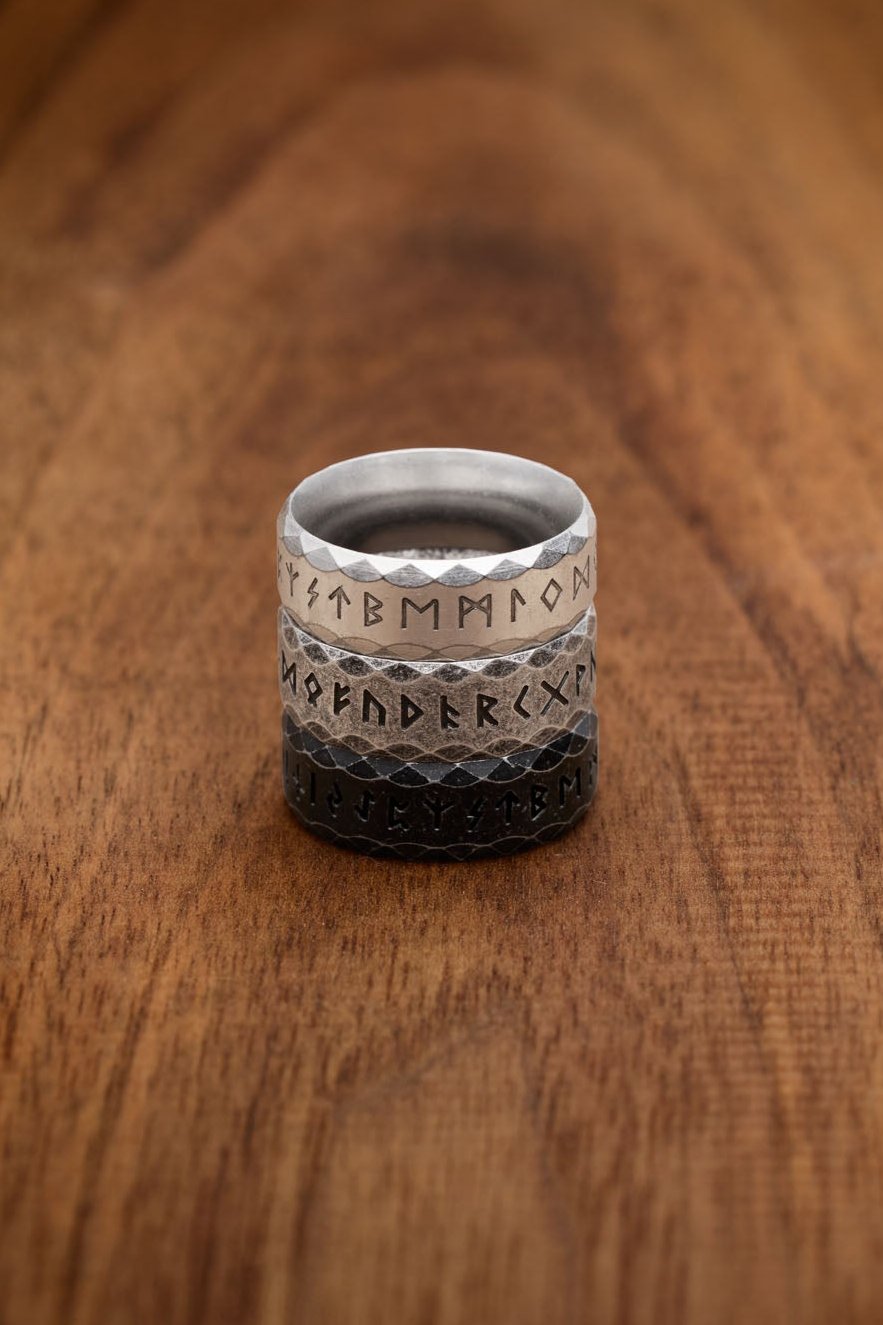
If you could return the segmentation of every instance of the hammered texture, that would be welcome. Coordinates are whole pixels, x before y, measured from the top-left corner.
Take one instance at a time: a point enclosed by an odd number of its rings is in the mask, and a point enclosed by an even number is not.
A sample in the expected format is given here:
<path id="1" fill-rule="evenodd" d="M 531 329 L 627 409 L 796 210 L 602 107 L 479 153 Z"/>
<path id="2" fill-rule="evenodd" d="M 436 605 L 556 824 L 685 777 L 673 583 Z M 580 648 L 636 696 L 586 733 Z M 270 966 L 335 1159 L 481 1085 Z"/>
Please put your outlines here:
<path id="1" fill-rule="evenodd" d="M 504 757 L 524 749 L 523 744 L 514 738 L 498 737 L 482 742 L 450 742 L 430 751 L 418 745 L 404 741 L 391 740 L 388 744 L 381 744 L 382 735 L 372 738 L 356 735 L 346 736 L 347 746 L 355 752 L 369 756 L 378 754 L 404 761 L 423 760 L 436 760 L 453 763 L 490 757 Z M 299 724 L 321 744 L 333 744 L 337 738 L 322 722 L 306 721 Z M 548 744 L 567 734 L 567 728 L 553 726 L 540 731 L 537 736 L 537 745 Z M 574 711 L 574 722 L 578 723 L 588 717 L 589 709 L 583 708 Z"/>
<path id="2" fill-rule="evenodd" d="M 464 761 L 454 764 L 437 761 L 401 761 L 378 755 L 364 756 L 342 747 L 325 746 L 297 725 L 289 714 L 283 715 L 283 779 L 287 801 L 300 821 L 314 833 L 367 854 L 414 858 L 463 859 L 481 855 L 506 855 L 559 836 L 581 817 L 593 797 L 597 783 L 598 725 L 594 712 L 578 728 L 545 746 L 507 757 Z"/>
<path id="3" fill-rule="evenodd" d="M 408 659 L 471 658 L 512 652 L 549 639 L 572 628 L 593 603 L 597 577 L 594 537 L 575 554 L 564 552 L 551 568 L 538 565 L 521 568 L 516 577 L 509 563 L 495 565 L 493 575 L 450 582 L 441 578 L 427 584 L 427 576 L 419 577 L 415 588 L 382 577 L 369 588 L 346 577 L 340 569 L 318 569 L 290 550 L 290 540 L 277 542 L 277 584 L 280 600 L 301 627 L 324 642 L 365 654 Z M 406 565 L 446 565 L 430 561 Z M 475 564 L 493 560 L 482 556 Z"/>
<path id="4" fill-rule="evenodd" d="M 282 702 L 298 724 L 326 744 L 343 744 L 361 753 L 382 752 L 404 759 L 433 758 L 453 761 L 490 755 L 502 755 L 544 744 L 573 729 L 588 713 L 594 696 L 596 619 L 591 608 L 573 630 L 546 644 L 511 655 L 463 662 L 410 662 L 365 656 L 324 644 L 302 631 L 283 607 L 278 613 L 279 681 Z"/>
<path id="5" fill-rule="evenodd" d="M 506 855 L 559 836 L 584 814 L 597 786 L 598 721 L 594 708 L 596 664 L 596 522 L 591 506 L 571 481 L 535 465 L 525 480 L 523 459 L 453 451 L 428 458 L 425 450 L 369 456 L 315 474 L 286 499 L 277 521 L 278 681 L 283 707 L 283 777 L 286 798 L 298 820 L 320 837 L 371 855 L 461 860 L 479 856 Z M 544 541 L 507 552 L 473 553 L 467 542 L 444 538 L 451 531 L 484 533 L 519 528 L 534 535 L 576 514 L 569 525 Z M 355 551 L 315 536 L 301 526 L 294 509 L 308 522 L 384 551 Z M 476 487 L 462 466 L 475 466 Z"/>
<path id="6" fill-rule="evenodd" d="M 460 862 L 476 859 L 510 856 L 560 838 L 584 817 L 596 789 L 593 782 L 590 794 L 573 811 L 569 818 L 559 820 L 532 833 L 510 834 L 491 841 L 452 841 L 448 844 L 433 842 L 383 840 L 350 832 L 341 832 L 331 823 L 306 816 L 297 804 L 289 803 L 294 815 L 305 828 L 316 836 L 339 847 L 371 857 L 410 860 Z M 594 776 L 594 768 L 589 768 L 589 775 Z"/>
<path id="7" fill-rule="evenodd" d="M 575 729 L 562 734 L 547 745 L 534 747 L 504 756 L 488 756 L 451 763 L 443 760 L 421 760 L 403 761 L 378 750 L 365 755 L 342 745 L 325 745 L 300 727 L 289 713 L 283 713 L 283 730 L 287 740 L 294 742 L 318 764 L 324 767 L 343 770 L 356 779 L 366 781 L 385 779 L 395 786 L 414 787 L 436 785 L 448 787 L 469 787 L 482 783 L 503 784 L 522 776 L 525 771 L 554 769 L 563 759 L 582 752 L 597 739 L 598 716 L 592 710 Z"/>
<path id="8" fill-rule="evenodd" d="M 483 580 L 506 581 L 515 579 L 532 569 L 547 570 L 555 567 L 563 558 L 580 552 L 594 542 L 596 526 L 595 516 L 587 500 L 583 497 L 583 507 L 577 519 L 563 531 L 539 543 L 502 553 L 487 553 L 455 560 L 435 556 L 414 558 L 356 551 L 330 543 L 310 533 L 303 528 L 291 510 L 291 493 L 283 504 L 277 520 L 277 535 L 284 548 L 292 557 L 302 558 L 313 570 L 338 572 L 356 583 L 383 583 L 407 589 L 433 585 L 455 588 L 473 586 Z"/>

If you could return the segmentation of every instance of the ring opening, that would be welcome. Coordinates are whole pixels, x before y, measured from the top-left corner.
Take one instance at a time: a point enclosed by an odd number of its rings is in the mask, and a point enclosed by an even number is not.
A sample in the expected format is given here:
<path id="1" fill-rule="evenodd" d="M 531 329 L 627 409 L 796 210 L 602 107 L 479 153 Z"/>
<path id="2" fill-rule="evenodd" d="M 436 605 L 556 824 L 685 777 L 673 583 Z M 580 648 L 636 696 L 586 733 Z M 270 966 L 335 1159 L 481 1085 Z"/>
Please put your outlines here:
<path id="1" fill-rule="evenodd" d="M 510 552 L 550 539 L 567 529 L 578 518 L 583 507 L 583 496 L 574 481 L 539 463 L 499 453 L 455 448 L 431 448 L 371 454 L 328 467 L 303 481 L 291 496 L 291 512 L 307 532 L 334 544 L 367 553 L 429 558 L 448 558 Z"/>

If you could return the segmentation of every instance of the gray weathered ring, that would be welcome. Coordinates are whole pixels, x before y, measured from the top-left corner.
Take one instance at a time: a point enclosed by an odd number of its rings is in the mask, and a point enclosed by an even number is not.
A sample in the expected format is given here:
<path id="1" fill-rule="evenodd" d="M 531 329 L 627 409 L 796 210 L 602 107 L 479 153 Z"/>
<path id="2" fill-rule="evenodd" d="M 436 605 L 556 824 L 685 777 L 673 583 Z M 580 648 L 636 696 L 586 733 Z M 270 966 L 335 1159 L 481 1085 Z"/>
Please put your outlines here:
<path id="1" fill-rule="evenodd" d="M 363 655 L 322 643 L 300 629 L 285 608 L 278 609 L 279 685 L 283 704 L 298 726 L 329 745 L 343 745 L 361 753 L 381 753 L 403 759 L 430 759 L 453 761 L 485 756 L 502 756 L 551 742 L 584 719 L 594 700 L 596 620 L 592 607 L 571 630 L 549 642 L 517 653 L 456 662 L 396 660 Z"/>
<path id="2" fill-rule="evenodd" d="M 285 500 L 277 522 L 277 577 L 281 601 L 301 627 L 324 642 L 365 654 L 412 659 L 481 657 L 510 652 L 548 640 L 570 629 L 592 605 L 596 582 L 596 521 L 588 500 L 572 480 L 546 466 L 519 457 L 456 447 L 379 452 L 331 466 L 304 480 Z"/>

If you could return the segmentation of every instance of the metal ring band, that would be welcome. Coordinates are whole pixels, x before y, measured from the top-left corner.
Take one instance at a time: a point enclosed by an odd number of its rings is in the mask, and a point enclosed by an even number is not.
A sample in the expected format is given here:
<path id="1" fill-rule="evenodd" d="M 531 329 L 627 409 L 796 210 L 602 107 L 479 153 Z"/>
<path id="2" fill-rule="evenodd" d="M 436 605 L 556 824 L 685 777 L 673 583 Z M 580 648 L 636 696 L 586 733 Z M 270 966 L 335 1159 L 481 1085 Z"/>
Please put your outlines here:
<path id="1" fill-rule="evenodd" d="M 576 727 L 586 717 L 594 699 L 596 620 L 592 607 L 571 630 L 548 643 L 514 654 L 457 662 L 407 661 L 370 657 L 324 644 L 301 630 L 285 608 L 278 609 L 279 681 L 282 702 L 299 726 L 324 743 L 344 745 L 360 753 L 383 753 L 397 758 L 454 761 L 500 755 L 544 745 Z"/>
<path id="2" fill-rule="evenodd" d="M 277 578 L 281 601 L 299 625 L 321 641 L 366 654 L 409 659 L 459 659 L 508 653 L 552 638 L 571 628 L 592 604 L 596 583 L 596 520 L 587 499 L 572 480 L 543 465 L 514 456 L 456 448 L 429 448 L 372 454 L 329 467 L 306 479 L 286 498 L 277 523 Z"/>
<path id="3" fill-rule="evenodd" d="M 404 762 L 378 757 L 364 757 L 343 748 L 323 745 L 297 725 L 288 714 L 283 716 L 283 782 L 287 801 L 301 823 L 317 835 L 370 855 L 461 860 L 480 856 L 509 854 L 560 836 L 585 813 L 597 786 L 598 724 L 593 712 L 578 729 L 546 746 L 506 758 L 466 761 L 456 764 L 425 761 Z"/>

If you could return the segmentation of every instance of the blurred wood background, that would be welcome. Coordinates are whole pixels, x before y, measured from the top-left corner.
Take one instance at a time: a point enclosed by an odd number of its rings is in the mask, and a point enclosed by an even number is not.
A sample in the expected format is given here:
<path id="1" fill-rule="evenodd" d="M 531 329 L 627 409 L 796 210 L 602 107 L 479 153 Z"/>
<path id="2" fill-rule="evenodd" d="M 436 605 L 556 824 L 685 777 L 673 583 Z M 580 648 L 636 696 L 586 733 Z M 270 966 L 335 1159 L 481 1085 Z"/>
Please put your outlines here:
<path id="1" fill-rule="evenodd" d="M 883 1319 L 883 749 L 883 10 L 876 0 L 580 3 L 571 0 L 7 1 L 0 8 L 0 316 L 3 884 L 0 899 L 0 1319 L 3 1325 L 286 1322 L 308 1325 L 872 1323 Z M 587 488 L 599 517 L 602 788 L 588 823 L 562 843 L 501 864 L 427 867 L 365 862 L 308 839 L 281 801 L 275 659 L 274 517 L 288 488 L 312 468 L 366 449 L 457 442 L 519 451 L 565 468 Z"/>

